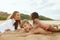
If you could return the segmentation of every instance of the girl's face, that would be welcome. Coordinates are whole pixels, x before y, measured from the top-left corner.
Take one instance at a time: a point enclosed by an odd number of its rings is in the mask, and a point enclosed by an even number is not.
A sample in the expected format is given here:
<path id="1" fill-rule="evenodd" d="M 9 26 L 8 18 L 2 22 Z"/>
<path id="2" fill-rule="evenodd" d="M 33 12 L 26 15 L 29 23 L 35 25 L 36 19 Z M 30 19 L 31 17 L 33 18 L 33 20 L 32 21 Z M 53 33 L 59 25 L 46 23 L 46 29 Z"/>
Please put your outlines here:
<path id="1" fill-rule="evenodd" d="M 23 26 L 23 28 L 27 28 L 28 26 L 26 23 L 26 21 Z"/>
<path id="2" fill-rule="evenodd" d="M 20 15 L 21 14 L 17 13 L 16 14 L 14 17 L 15 20 L 20 20 Z"/>
<path id="3" fill-rule="evenodd" d="M 33 21 L 33 17 L 31 13 L 30 17 Z"/>
<path id="4" fill-rule="evenodd" d="M 26 31 L 30 31 L 31 27 L 31 26 L 27 21 L 23 26 L 23 27 Z"/>
<path id="5" fill-rule="evenodd" d="M 24 30 L 28 31 L 29 27 L 26 21 L 23 25 Z"/>

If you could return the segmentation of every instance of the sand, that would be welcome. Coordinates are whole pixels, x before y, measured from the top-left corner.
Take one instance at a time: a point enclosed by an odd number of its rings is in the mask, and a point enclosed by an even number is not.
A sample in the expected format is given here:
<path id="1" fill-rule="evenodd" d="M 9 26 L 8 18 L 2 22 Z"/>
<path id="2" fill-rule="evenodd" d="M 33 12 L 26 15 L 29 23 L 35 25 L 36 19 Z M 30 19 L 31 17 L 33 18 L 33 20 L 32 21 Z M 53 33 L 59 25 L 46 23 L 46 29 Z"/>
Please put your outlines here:
<path id="1" fill-rule="evenodd" d="M 45 35 L 41 34 L 30 35 L 26 37 L 18 37 L 16 36 L 26 33 L 23 31 L 19 32 L 13 31 L 15 32 L 12 32 L 8 31 L 10 32 L 0 33 L 0 40 L 60 40 L 60 33 L 54 33 L 49 35 Z M 57 23 L 55 24 L 60 24 L 60 20 L 59 22 L 55 23 L 57 22 L 52 22 L 54 23 L 51 22 L 53 24 Z M 51 23 L 49 22 L 51 21 L 47 22 L 47 23 Z"/>
<path id="2" fill-rule="evenodd" d="M 21 35 L 23 33 L 24 35 L 25 32 L 18 32 L 14 31 L 16 32 L 10 32 L 0 33 L 0 40 L 60 40 L 60 33 L 54 33 L 49 35 L 39 34 L 30 35 L 25 37 L 18 37 L 18 35 Z"/>

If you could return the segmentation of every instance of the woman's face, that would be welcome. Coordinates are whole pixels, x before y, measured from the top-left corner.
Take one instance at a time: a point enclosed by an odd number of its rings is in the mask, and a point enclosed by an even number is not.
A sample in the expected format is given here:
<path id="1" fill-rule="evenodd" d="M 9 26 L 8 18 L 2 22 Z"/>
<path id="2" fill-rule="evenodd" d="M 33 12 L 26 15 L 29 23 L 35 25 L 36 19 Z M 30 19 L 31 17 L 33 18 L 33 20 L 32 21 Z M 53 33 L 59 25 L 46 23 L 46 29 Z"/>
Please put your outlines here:
<path id="1" fill-rule="evenodd" d="M 17 13 L 16 14 L 14 17 L 15 20 L 20 20 L 20 15 L 21 14 Z"/>

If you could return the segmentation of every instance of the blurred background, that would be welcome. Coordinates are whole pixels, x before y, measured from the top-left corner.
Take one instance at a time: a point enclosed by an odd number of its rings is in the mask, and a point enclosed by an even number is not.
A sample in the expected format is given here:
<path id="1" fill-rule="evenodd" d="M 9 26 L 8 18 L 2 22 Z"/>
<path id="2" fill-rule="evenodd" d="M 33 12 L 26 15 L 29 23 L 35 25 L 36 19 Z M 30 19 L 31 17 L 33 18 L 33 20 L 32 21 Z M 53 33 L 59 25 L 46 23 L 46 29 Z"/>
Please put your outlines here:
<path id="1" fill-rule="evenodd" d="M 10 14 L 12 14 L 13 11 L 19 11 L 22 15 L 21 16 L 23 16 L 23 15 L 26 16 L 26 15 L 30 15 L 32 12 L 38 12 L 40 16 L 41 15 L 43 18 L 40 19 L 45 19 L 46 18 L 46 19 L 54 19 L 54 20 L 60 20 L 59 16 L 60 17 L 60 0 L 0 0 L 0 20 L 5 20 L 7 18 L 7 16 L 9 16 Z M 24 17 L 21 18 L 24 19 Z M 29 16 L 28 19 L 29 19 Z M 25 15 L 24 14 L 25 14 Z M 26 17 L 27 18 L 27 17 Z"/>
<path id="2" fill-rule="evenodd" d="M 31 20 L 30 19 L 30 15 L 32 12 L 36 12 L 39 13 L 40 16 L 39 17 L 40 20 L 42 20 L 46 21 L 47 20 L 49 24 L 50 22 L 53 23 L 51 22 L 55 23 L 59 23 L 60 25 L 60 0 L 0 0 L 0 24 L 1 22 L 1 21 L 5 21 L 8 17 L 9 15 L 13 13 L 13 11 L 19 11 L 21 16 L 22 20 L 25 19 Z"/>

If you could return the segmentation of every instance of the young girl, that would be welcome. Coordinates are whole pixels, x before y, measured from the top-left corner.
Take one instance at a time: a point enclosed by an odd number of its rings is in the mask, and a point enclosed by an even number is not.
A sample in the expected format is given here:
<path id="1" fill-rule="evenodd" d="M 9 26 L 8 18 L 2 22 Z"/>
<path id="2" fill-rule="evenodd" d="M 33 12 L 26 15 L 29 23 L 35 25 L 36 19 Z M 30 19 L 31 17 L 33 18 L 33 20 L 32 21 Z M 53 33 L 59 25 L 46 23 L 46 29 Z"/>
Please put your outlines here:
<path id="1" fill-rule="evenodd" d="M 18 11 L 14 11 L 12 15 L 11 15 L 9 19 L 2 24 L 0 26 L 0 32 L 3 32 L 1 33 L 6 32 L 4 31 L 8 29 L 12 31 L 17 30 L 18 24 L 20 25 L 21 23 L 20 15 Z"/>

